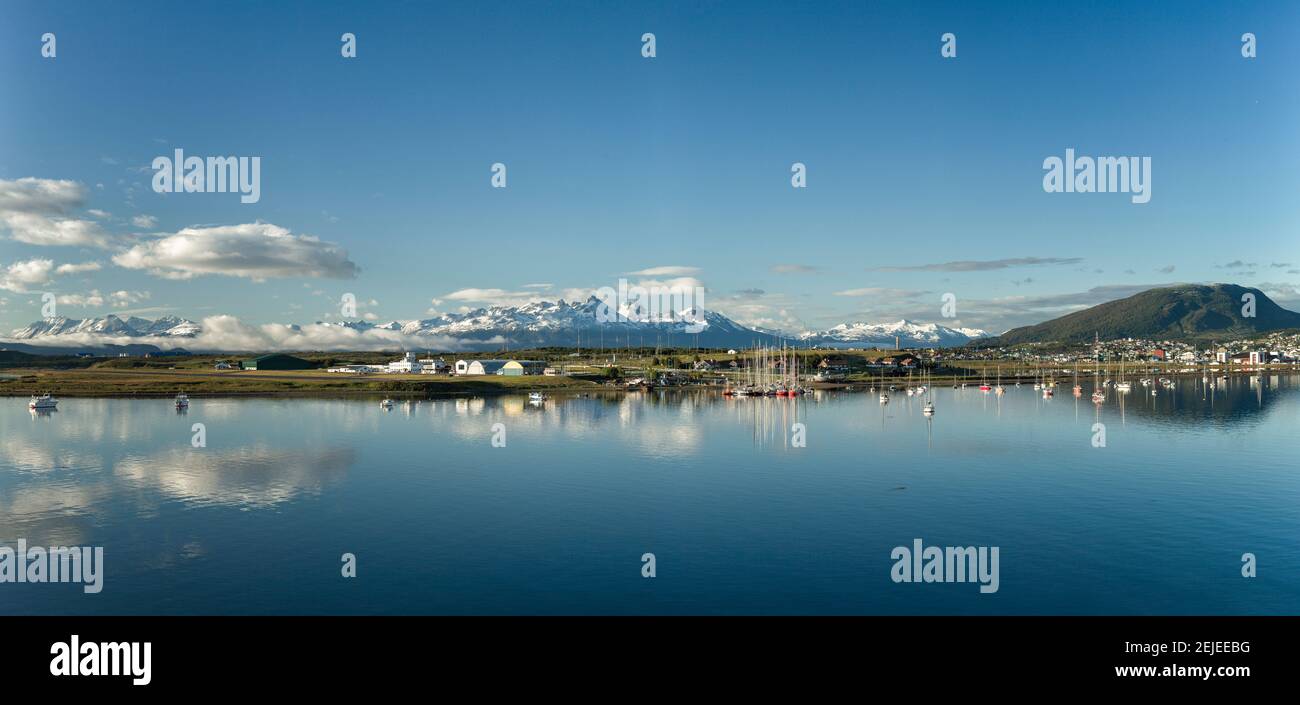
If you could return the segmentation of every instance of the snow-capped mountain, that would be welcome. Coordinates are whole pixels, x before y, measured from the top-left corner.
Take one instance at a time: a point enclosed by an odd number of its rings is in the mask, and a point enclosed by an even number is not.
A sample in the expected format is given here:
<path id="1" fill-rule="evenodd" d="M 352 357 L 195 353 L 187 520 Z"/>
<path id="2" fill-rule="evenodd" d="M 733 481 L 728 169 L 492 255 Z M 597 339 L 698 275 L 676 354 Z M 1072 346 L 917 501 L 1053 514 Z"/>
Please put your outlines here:
<path id="1" fill-rule="evenodd" d="M 152 337 L 191 338 L 201 333 L 201 326 L 195 322 L 172 316 L 167 316 L 154 320 L 131 317 L 125 320 L 111 314 L 100 318 L 74 319 L 63 317 L 53 317 L 34 322 L 25 328 L 13 331 L 10 337 L 18 340 L 87 334 L 106 337 Z"/>
<path id="2" fill-rule="evenodd" d="M 201 324 L 172 316 L 151 320 L 133 317 L 123 319 L 114 315 L 80 320 L 61 317 L 44 319 L 12 333 L 11 339 L 45 345 L 92 345 L 101 338 L 104 343 L 146 342 L 166 348 L 182 345 L 189 349 L 231 351 L 254 347 L 271 349 L 282 345 L 294 349 L 389 349 L 493 350 L 501 348 L 555 347 L 694 346 L 717 348 L 747 348 L 757 343 L 776 344 L 784 342 L 825 347 L 893 347 L 896 335 L 904 347 L 949 347 L 988 335 L 985 331 L 903 321 L 887 324 L 852 323 L 794 337 L 746 327 L 717 312 L 688 310 L 659 315 L 649 321 L 631 311 L 612 312 L 601 299 L 593 296 L 584 301 L 540 301 L 518 306 L 493 306 L 462 313 L 449 313 L 422 320 L 378 322 L 361 321 L 317 322 L 313 324 L 238 328 L 236 336 L 222 335 L 220 330 L 204 331 Z M 272 329 L 277 338 L 258 337 L 269 335 L 264 329 Z M 219 329 L 228 323 L 211 323 Z"/>
<path id="3" fill-rule="evenodd" d="M 759 340 L 770 340 L 772 336 L 743 326 L 716 312 L 687 309 L 670 314 L 665 313 L 652 320 L 643 320 L 632 311 L 601 310 L 603 302 L 593 295 L 585 301 L 540 301 L 518 306 L 490 306 L 461 314 L 451 313 L 405 323 L 392 322 L 381 324 L 354 322 L 336 324 L 359 330 L 369 329 L 398 330 L 405 335 L 453 338 L 472 346 L 477 343 L 485 347 L 498 347 L 505 341 L 513 347 L 577 346 L 592 347 L 603 344 L 608 347 L 627 345 L 698 345 L 702 347 L 746 347 Z M 598 321 L 598 312 L 611 320 Z"/>
<path id="4" fill-rule="evenodd" d="M 745 327 L 716 312 L 688 309 L 646 320 L 630 311 L 612 312 L 595 296 L 583 301 L 535 302 L 520 306 L 491 306 L 461 314 L 450 313 L 422 320 L 379 323 L 359 320 L 282 326 L 283 332 L 297 336 L 295 344 L 306 347 L 315 344 L 328 349 L 418 347 L 492 350 L 507 345 L 512 348 L 555 346 L 609 347 L 666 345 L 713 347 L 747 347 L 757 342 L 775 342 L 779 337 Z M 95 338 L 135 338 L 165 346 L 169 339 L 198 338 L 197 345 L 223 345 L 224 338 L 204 336 L 201 324 L 169 316 L 152 321 L 133 317 L 124 320 L 114 315 L 88 319 L 48 318 L 13 332 L 10 338 L 56 345 L 64 335 L 82 345 Z M 598 313 L 611 320 L 598 321 Z"/>
<path id="5" fill-rule="evenodd" d="M 950 347 L 963 345 L 972 340 L 992 335 L 983 330 L 971 328 L 950 328 L 934 323 L 920 324 L 901 319 L 899 322 L 870 324 L 861 322 L 841 324 L 825 331 L 803 333 L 798 338 L 799 342 L 825 347 L 894 347 L 896 338 L 902 347 Z"/>

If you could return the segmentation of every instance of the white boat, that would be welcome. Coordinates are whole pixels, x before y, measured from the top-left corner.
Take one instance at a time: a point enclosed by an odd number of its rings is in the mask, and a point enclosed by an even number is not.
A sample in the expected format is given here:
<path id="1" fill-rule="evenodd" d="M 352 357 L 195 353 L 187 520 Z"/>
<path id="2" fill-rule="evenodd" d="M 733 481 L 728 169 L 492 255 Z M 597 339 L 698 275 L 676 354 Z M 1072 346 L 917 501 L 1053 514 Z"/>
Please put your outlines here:
<path id="1" fill-rule="evenodd" d="M 926 402 L 922 410 L 924 415 L 929 416 L 934 415 L 935 409 L 933 402 Z"/>
<path id="2" fill-rule="evenodd" d="M 47 393 L 39 396 L 32 394 L 29 404 L 29 409 L 36 410 L 49 410 L 56 409 L 58 401 L 51 394 Z"/>
<path id="3" fill-rule="evenodd" d="M 889 394 L 882 392 L 879 396 L 879 400 L 881 404 L 887 404 L 889 401 Z"/>
<path id="4" fill-rule="evenodd" d="M 189 400 L 187 395 L 183 392 L 180 392 L 175 398 L 175 405 L 177 409 L 183 408 L 187 408 L 189 405 Z"/>
<path id="5" fill-rule="evenodd" d="M 393 408 L 394 404 L 393 400 L 385 398 L 380 403 L 381 408 L 389 409 Z"/>
<path id="6" fill-rule="evenodd" d="M 528 397 L 530 402 L 541 402 L 545 401 L 547 397 L 543 393 L 539 392 L 530 392 Z"/>

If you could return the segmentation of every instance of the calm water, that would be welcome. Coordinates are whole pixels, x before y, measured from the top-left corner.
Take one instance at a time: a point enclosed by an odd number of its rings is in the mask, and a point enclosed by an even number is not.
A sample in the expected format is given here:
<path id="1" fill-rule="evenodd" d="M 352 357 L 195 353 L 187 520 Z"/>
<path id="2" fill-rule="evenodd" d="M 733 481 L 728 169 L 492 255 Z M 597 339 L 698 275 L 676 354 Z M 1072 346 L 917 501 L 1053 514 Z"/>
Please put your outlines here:
<path id="1" fill-rule="evenodd" d="M 329 613 L 528 614 L 550 613 L 1185 614 L 1300 613 L 1300 377 L 1237 378 L 1210 397 L 1195 379 L 1153 398 L 1139 386 L 1121 405 L 1113 392 L 1102 408 L 1070 396 L 1069 384 L 1045 401 L 1028 386 L 1010 389 L 1002 400 L 974 389 L 936 391 L 937 416 L 928 424 L 917 401 L 898 391 L 884 410 L 873 393 L 822 393 L 799 400 L 739 399 L 689 392 L 555 399 L 536 409 L 519 397 L 425 401 L 383 411 L 375 401 L 195 399 L 187 415 L 178 415 L 167 400 L 66 399 L 54 414 L 32 415 L 21 398 L 0 399 L 0 543 L 104 546 L 106 582 L 99 595 L 85 595 L 77 585 L 0 584 L 0 613 Z M 1000 546 L 1000 591 L 982 596 L 975 584 L 896 584 L 890 580 L 891 549 L 920 537 L 929 545 Z M 789 429 L 795 421 L 806 425 L 807 447 L 791 447 Z M 340 555 L 357 555 L 358 578 L 342 579 Z M 657 578 L 642 579 L 640 556 L 656 553 Z M 1257 555 L 1258 578 L 1241 577 L 1241 555 Z M 191 448 L 193 423 L 206 424 L 207 448 Z M 507 447 L 491 447 L 494 423 L 505 424 Z M 1096 421 L 1106 424 L 1106 448 L 1092 447 Z"/>

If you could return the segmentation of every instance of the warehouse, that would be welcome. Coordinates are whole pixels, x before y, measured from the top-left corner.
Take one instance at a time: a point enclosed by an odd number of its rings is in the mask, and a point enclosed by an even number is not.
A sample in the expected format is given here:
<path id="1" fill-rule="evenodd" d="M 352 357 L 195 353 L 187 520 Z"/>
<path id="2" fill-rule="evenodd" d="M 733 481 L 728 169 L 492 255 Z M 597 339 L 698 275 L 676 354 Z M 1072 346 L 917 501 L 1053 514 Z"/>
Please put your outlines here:
<path id="1" fill-rule="evenodd" d="M 498 374 L 506 376 L 538 375 L 542 373 L 546 367 L 544 362 L 540 361 L 524 360 L 510 360 L 502 366 Z"/>
<path id="2" fill-rule="evenodd" d="M 243 361 L 240 366 L 245 370 L 300 370 L 313 369 L 316 365 L 306 360 L 284 354 L 269 354 Z"/>
<path id="3" fill-rule="evenodd" d="M 464 374 L 473 376 L 476 375 L 496 375 L 507 364 L 507 360 L 471 360 L 467 366 Z"/>

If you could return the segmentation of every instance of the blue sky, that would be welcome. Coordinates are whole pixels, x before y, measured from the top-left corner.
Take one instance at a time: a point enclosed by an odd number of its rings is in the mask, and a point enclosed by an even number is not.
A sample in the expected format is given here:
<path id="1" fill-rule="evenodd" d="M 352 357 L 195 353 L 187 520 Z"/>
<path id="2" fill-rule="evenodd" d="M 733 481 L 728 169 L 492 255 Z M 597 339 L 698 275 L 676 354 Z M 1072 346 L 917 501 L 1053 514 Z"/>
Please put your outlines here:
<path id="1" fill-rule="evenodd" d="M 705 304 L 750 325 L 819 330 L 846 321 L 918 320 L 1002 330 L 1163 283 L 1220 281 L 1259 286 L 1292 309 L 1300 306 L 1300 143 L 1299 50 L 1288 31 L 1300 26 L 1300 5 L 1292 2 L 998 2 L 774 3 L 753 2 L 266 3 L 4 2 L 0 41 L 0 332 L 40 319 L 40 292 L 56 292 L 61 315 L 234 316 L 250 325 L 337 320 L 339 296 L 354 292 L 368 318 L 408 320 L 488 304 L 568 297 L 618 281 L 696 280 L 707 288 Z M 178 147 L 193 156 L 261 156 L 261 200 L 242 205 L 237 194 L 154 194 L 150 162 Z M 1045 193 L 1042 161 L 1069 148 L 1085 156 L 1151 156 L 1151 201 L 1137 206 L 1124 194 Z M 193 266 L 196 257 L 242 255 L 263 275 L 232 276 Z M 808 188 L 790 187 L 793 162 L 807 164 Z M 941 295 L 957 296 L 958 319 L 940 318 Z M 508 188 L 492 189 L 490 166 L 507 164 Z M 1242 33 L 1258 36 L 1258 58 L 1241 57 Z M 357 35 L 358 57 L 340 57 L 343 32 Z M 957 36 L 957 57 L 939 56 L 944 32 Z M 57 36 L 57 57 L 41 57 L 41 35 Z M 657 57 L 640 56 L 644 32 L 656 34 Z M 182 254 L 169 239 L 189 229 Z M 255 246 L 274 229 L 277 247 Z M 55 202 L 32 204 L 35 190 Z"/>

